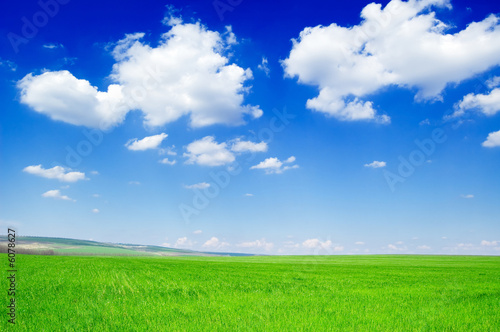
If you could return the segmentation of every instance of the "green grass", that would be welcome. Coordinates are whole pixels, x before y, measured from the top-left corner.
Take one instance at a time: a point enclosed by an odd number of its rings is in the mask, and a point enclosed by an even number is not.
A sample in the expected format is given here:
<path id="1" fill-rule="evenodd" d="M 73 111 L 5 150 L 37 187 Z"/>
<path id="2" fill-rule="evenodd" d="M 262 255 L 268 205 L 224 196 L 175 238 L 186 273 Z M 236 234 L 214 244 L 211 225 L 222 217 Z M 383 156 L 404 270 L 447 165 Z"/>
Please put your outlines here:
<path id="1" fill-rule="evenodd" d="M 337 256 L 275 257 L 175 257 L 161 258 L 139 257 L 90 257 L 17 255 L 17 331 L 500 331 L 500 257 L 404 256 Z M 4 313 L 0 330 L 11 330 Z M 4 305 L 8 301 L 6 292 L 2 290 Z M 3 255 L 6 270 L 8 259 Z M 4 279 L 5 290 L 8 282 Z"/>

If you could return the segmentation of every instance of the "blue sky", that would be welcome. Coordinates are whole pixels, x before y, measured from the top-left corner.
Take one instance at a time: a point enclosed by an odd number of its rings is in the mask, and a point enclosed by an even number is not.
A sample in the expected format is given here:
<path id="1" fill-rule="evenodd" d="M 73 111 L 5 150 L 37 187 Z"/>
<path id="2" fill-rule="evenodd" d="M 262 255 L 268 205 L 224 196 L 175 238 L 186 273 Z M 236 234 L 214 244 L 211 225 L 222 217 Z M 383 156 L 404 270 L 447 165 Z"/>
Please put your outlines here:
<path id="1" fill-rule="evenodd" d="M 15 227 L 21 235 L 68 237 L 101 241 L 160 245 L 198 250 L 285 254 L 417 253 L 422 254 L 500 254 L 500 176 L 500 43 L 499 4 L 486 1 L 475 2 L 438 0 L 376 3 L 362 2 L 285 1 L 271 2 L 240 1 L 140 2 L 52 0 L 27 4 L 9 2 L 0 15 L 0 97 L 3 103 L 0 132 L 0 227 Z"/>

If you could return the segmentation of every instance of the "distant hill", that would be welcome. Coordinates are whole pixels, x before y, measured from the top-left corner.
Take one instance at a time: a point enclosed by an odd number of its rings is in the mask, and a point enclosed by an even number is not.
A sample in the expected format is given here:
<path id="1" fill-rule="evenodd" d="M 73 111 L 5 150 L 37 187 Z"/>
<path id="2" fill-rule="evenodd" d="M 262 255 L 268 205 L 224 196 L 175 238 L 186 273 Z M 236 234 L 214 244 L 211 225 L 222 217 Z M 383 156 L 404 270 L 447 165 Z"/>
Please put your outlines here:
<path id="1" fill-rule="evenodd" d="M 16 237 L 16 253 L 25 254 L 58 255 L 86 255 L 119 256 L 254 256 L 251 254 L 229 253 L 201 252 L 183 249 L 170 248 L 159 246 L 116 243 L 107 243 L 85 240 L 62 238 L 25 236 L 21 237 Z M 7 252 L 6 242 L 8 241 L 6 236 L 0 236 L 0 252 Z"/>

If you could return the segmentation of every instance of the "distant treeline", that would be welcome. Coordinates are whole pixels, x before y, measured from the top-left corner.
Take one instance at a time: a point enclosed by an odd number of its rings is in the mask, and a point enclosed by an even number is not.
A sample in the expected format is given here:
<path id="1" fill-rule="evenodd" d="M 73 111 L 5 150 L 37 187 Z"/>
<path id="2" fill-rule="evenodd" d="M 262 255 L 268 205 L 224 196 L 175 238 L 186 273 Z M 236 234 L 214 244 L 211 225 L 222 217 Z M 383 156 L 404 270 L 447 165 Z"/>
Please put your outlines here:
<path id="1" fill-rule="evenodd" d="M 51 249 L 26 249 L 18 248 L 17 245 L 14 249 L 16 254 L 20 254 L 39 255 L 55 255 L 56 253 Z M 8 247 L 3 245 L 1 246 L 0 247 L 0 253 L 8 253 Z"/>

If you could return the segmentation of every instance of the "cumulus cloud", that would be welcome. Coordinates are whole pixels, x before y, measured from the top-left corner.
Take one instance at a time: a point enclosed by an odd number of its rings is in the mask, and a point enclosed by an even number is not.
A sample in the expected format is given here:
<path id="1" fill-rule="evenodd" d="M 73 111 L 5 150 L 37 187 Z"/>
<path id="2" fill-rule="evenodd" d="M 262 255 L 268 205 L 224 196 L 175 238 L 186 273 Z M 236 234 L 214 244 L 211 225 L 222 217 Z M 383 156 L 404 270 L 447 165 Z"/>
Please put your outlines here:
<path id="1" fill-rule="evenodd" d="M 266 241 L 265 239 L 260 239 L 262 240 L 257 240 L 248 242 L 244 242 L 237 244 L 238 247 L 249 248 L 261 248 L 267 251 L 271 251 L 274 246 L 274 244 Z"/>
<path id="2" fill-rule="evenodd" d="M 250 141 L 242 141 L 241 139 L 237 139 L 232 142 L 231 150 L 234 152 L 265 152 L 268 150 L 268 146 L 266 142 L 255 143 Z"/>
<path id="3" fill-rule="evenodd" d="M 205 182 L 200 182 L 202 183 L 199 183 L 191 185 L 184 185 L 184 188 L 189 189 L 205 189 L 210 187 L 210 184 Z"/>
<path id="4" fill-rule="evenodd" d="M 287 170 L 292 169 L 298 168 L 300 166 L 296 165 L 284 165 L 294 163 L 296 159 L 293 155 L 284 161 L 280 161 L 278 158 L 274 157 L 268 158 L 258 164 L 249 168 L 252 169 L 261 169 L 265 170 L 266 174 L 280 174 Z"/>
<path id="5" fill-rule="evenodd" d="M 417 246 L 417 249 L 422 250 L 429 250 L 432 248 L 429 246 L 425 245 L 424 245 Z"/>
<path id="6" fill-rule="evenodd" d="M 197 234 L 202 234 L 202 230 L 197 230 L 193 231 L 193 233 L 194 234 L 199 235 Z"/>
<path id="7" fill-rule="evenodd" d="M 355 241 L 355 245 L 364 245 L 365 243 L 361 241 L 357 241 L 356 243 Z"/>
<path id="8" fill-rule="evenodd" d="M 382 161 L 374 161 L 368 164 L 364 164 L 364 167 L 377 168 L 381 168 L 386 166 L 386 162 Z"/>
<path id="9" fill-rule="evenodd" d="M 60 166 L 55 166 L 49 169 L 45 169 L 40 165 L 31 165 L 33 166 L 28 166 L 23 169 L 24 172 L 46 178 L 51 179 L 57 179 L 62 182 L 75 182 L 79 180 L 85 180 L 85 173 L 73 171 L 70 171 Z"/>
<path id="10" fill-rule="evenodd" d="M 160 160 L 159 159 L 159 163 L 167 165 L 171 165 L 171 166 L 176 164 L 176 160 L 169 160 L 169 158 L 164 158 Z"/>
<path id="11" fill-rule="evenodd" d="M 471 110 L 475 110 L 487 116 L 492 116 L 500 112 L 500 88 L 496 88 L 486 94 L 477 94 L 471 93 L 464 96 L 462 100 L 455 105 L 455 110 L 451 117 L 458 117 L 464 115 L 466 111 Z"/>
<path id="12" fill-rule="evenodd" d="M 466 199 L 470 199 L 474 198 L 474 195 L 470 194 L 465 194 L 467 195 L 461 195 L 461 197 Z"/>
<path id="13" fill-rule="evenodd" d="M 140 140 L 136 138 L 129 140 L 125 145 L 129 150 L 136 151 L 142 151 L 150 149 L 156 149 L 168 135 L 164 133 L 160 134 L 146 137 Z"/>
<path id="14" fill-rule="evenodd" d="M 76 201 L 72 199 L 65 195 L 62 195 L 60 191 L 61 190 L 56 189 L 54 190 L 50 190 L 42 194 L 42 197 L 48 198 L 52 198 L 56 199 L 65 200 L 76 202 Z"/>
<path id="15" fill-rule="evenodd" d="M 482 144 L 482 146 L 487 147 L 496 147 L 500 146 L 500 129 L 499 131 L 493 132 L 488 134 L 486 141 L 485 140 Z"/>
<path id="16" fill-rule="evenodd" d="M 188 158 L 185 164 L 195 164 L 207 166 L 221 166 L 232 162 L 236 159 L 232 152 L 228 150 L 227 142 L 218 143 L 213 136 L 207 136 L 191 143 L 186 147 L 187 153 L 184 153 L 184 157 Z"/>
<path id="17" fill-rule="evenodd" d="M 128 109 L 121 104 L 124 98 L 122 85 L 110 84 L 106 92 L 99 91 L 86 80 L 76 78 L 67 70 L 53 72 L 47 72 L 35 76 L 31 73 L 27 75 L 16 84 L 21 93 L 20 99 L 22 103 L 27 105 L 37 112 L 47 115 L 52 119 L 75 125 L 106 129 L 123 121 Z"/>
<path id="18" fill-rule="evenodd" d="M 229 246 L 229 243 L 221 241 L 217 238 L 215 237 L 211 237 L 210 239 L 205 242 L 202 246 L 206 248 L 217 249 L 218 249 Z"/>
<path id="19" fill-rule="evenodd" d="M 191 241 L 186 237 L 182 237 L 177 239 L 174 245 L 174 247 L 191 247 L 194 243 Z"/>
<path id="20" fill-rule="evenodd" d="M 496 246 L 500 245 L 500 241 L 490 241 L 484 240 L 482 241 L 481 242 L 481 246 Z"/>
<path id="21" fill-rule="evenodd" d="M 445 32 L 451 27 L 438 19 L 434 9 L 452 9 L 448 0 L 415 0 L 404 2 L 397 0 L 392 0 L 383 9 L 380 4 L 372 3 L 364 7 L 361 13 L 362 23 L 351 27 L 343 27 L 333 23 L 328 26 L 307 27 L 300 34 L 298 39 L 293 41 L 293 46 L 288 58 L 282 62 L 287 77 L 298 77 L 299 83 L 317 86 L 319 90 L 318 96 L 308 100 L 306 105 L 309 109 L 327 114 L 343 121 L 370 120 L 386 123 L 390 121 L 388 116 L 378 114 L 371 101 L 366 100 L 371 95 L 390 85 L 417 90 L 416 100 L 440 100 L 442 91 L 448 84 L 459 83 L 500 63 L 500 33 L 499 18 L 493 13 L 480 22 L 472 22 L 464 29 L 455 33 Z"/>
<path id="22" fill-rule="evenodd" d="M 146 126 L 160 126 L 177 120 L 182 116 L 188 116 L 192 127 L 201 127 L 215 124 L 238 125 L 245 124 L 245 117 L 256 118 L 262 116 L 262 110 L 257 106 L 244 104 L 244 98 L 250 89 L 248 82 L 253 78 L 252 71 L 231 63 L 225 54 L 231 45 L 235 43 L 235 36 L 228 27 L 224 33 L 209 30 L 200 23 L 182 23 L 182 20 L 169 17 L 166 23 L 171 26 L 170 30 L 162 35 L 158 45 L 154 47 L 142 41 L 144 33 L 129 34 L 115 44 L 112 53 L 115 60 L 110 78 L 114 84 L 109 85 L 106 91 L 100 91 L 86 80 L 77 78 L 67 71 L 46 72 L 40 75 L 29 74 L 18 82 L 18 87 L 21 93 L 21 102 L 53 119 L 76 125 L 91 127 L 107 128 L 121 123 L 130 110 L 140 110 L 144 115 Z"/>
<path id="23" fill-rule="evenodd" d="M 96 214 L 100 212 L 100 210 L 96 208 L 94 208 L 93 210 L 92 208 L 92 212 Z"/>

